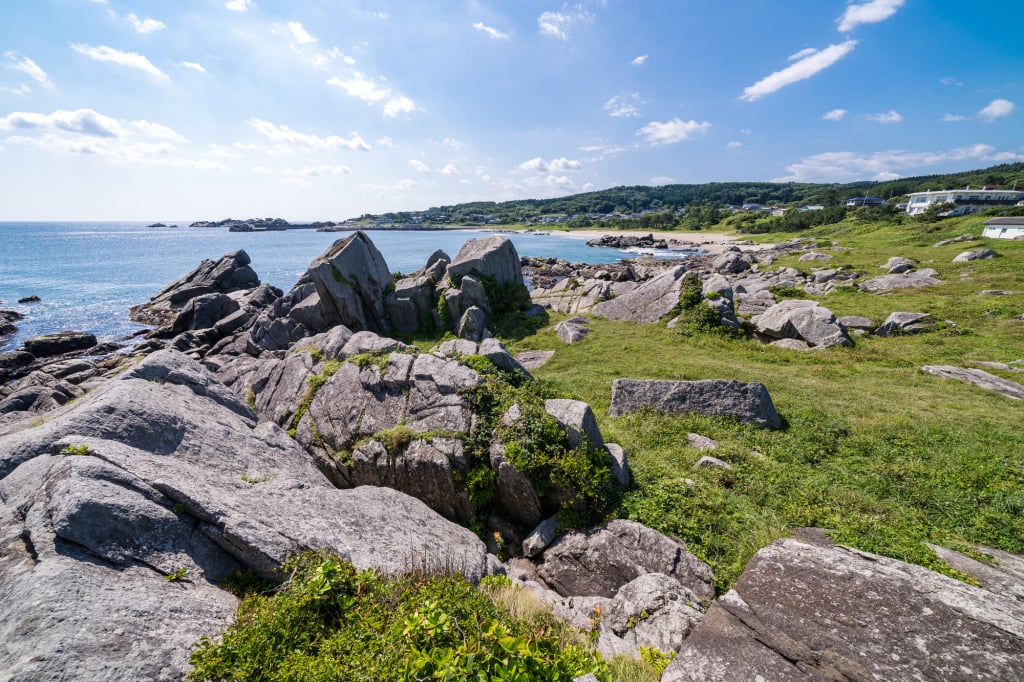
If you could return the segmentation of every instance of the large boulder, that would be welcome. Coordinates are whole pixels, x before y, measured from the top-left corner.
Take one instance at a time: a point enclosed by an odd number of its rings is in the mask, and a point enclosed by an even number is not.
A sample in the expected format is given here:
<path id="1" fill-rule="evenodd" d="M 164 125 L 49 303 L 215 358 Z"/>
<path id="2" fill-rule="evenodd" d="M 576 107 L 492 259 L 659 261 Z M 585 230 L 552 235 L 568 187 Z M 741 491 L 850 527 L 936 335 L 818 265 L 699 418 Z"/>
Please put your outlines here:
<path id="1" fill-rule="evenodd" d="M 614 417 L 648 408 L 672 414 L 695 412 L 702 415 L 729 417 L 764 428 L 778 429 L 782 427 L 782 421 L 765 386 L 761 383 L 718 380 L 679 381 L 618 379 L 613 382 L 611 404 L 609 413 Z"/>
<path id="2" fill-rule="evenodd" d="M 355 331 L 366 330 L 380 332 L 389 328 L 384 308 L 384 296 L 394 283 L 391 273 L 382 255 L 364 232 L 358 231 L 347 238 L 337 241 L 310 265 L 307 272 L 319 298 L 320 309 L 327 326 L 341 324 Z"/>
<path id="3" fill-rule="evenodd" d="M 994 258 L 997 255 L 995 251 L 987 248 L 981 248 L 962 252 L 955 257 L 954 256 L 953 262 L 968 262 L 976 260 L 981 260 Z"/>
<path id="4" fill-rule="evenodd" d="M 725 275 L 735 275 L 746 271 L 750 269 L 755 260 L 753 256 L 741 252 L 737 249 L 727 249 L 712 261 L 711 266 L 714 272 Z"/>
<path id="5" fill-rule="evenodd" d="M 509 282 L 519 284 L 524 284 L 519 256 L 513 243 L 505 237 L 499 236 L 469 239 L 460 249 L 448 267 L 447 271 L 449 278 L 457 279 L 475 273 L 484 277 L 492 278 L 501 283 Z"/>
<path id="6" fill-rule="evenodd" d="M 780 302 L 753 319 L 757 334 L 769 340 L 786 339 L 795 339 L 803 341 L 812 347 L 851 346 L 852 342 L 832 312 L 815 301 L 794 299 Z"/>
<path id="7" fill-rule="evenodd" d="M 212 294 L 225 294 L 254 288 L 260 285 L 259 277 L 250 266 L 250 257 L 243 249 L 226 254 L 216 261 L 205 259 L 190 273 L 170 284 L 151 298 L 149 302 L 132 307 L 129 314 L 132 320 L 145 324 L 162 325 L 170 323 L 177 314 L 188 302 L 197 297 Z"/>
<path id="8" fill-rule="evenodd" d="M 610 319 L 648 323 L 653 323 L 660 320 L 678 305 L 683 278 L 686 271 L 685 266 L 676 266 L 658 275 L 636 287 L 611 299 L 599 302 L 592 307 L 593 314 Z"/>
<path id="9" fill-rule="evenodd" d="M 683 544 L 634 521 L 616 520 L 591 532 L 572 532 L 560 538 L 545 551 L 537 572 L 545 583 L 562 596 L 589 596 L 612 597 L 625 585 L 640 576 L 650 573 L 660 573 L 673 578 L 692 592 L 698 599 L 709 600 L 714 596 L 713 574 L 709 566 L 688 552 Z"/>
<path id="10" fill-rule="evenodd" d="M 732 590 L 716 601 L 663 674 L 662 682 L 714 682 L 764 680 L 1021 680 L 1021 662 L 1024 658 L 1024 603 L 1003 591 L 988 591 L 910 564 L 832 544 L 821 537 L 779 540 L 758 552 Z"/>

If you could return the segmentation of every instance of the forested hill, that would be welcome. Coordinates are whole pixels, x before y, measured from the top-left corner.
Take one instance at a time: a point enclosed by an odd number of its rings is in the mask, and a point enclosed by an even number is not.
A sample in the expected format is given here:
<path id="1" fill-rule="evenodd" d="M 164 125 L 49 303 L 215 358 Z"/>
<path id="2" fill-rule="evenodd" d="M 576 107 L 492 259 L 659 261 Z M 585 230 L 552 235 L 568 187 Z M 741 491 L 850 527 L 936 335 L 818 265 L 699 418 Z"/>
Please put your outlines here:
<path id="1" fill-rule="evenodd" d="M 970 186 L 1011 187 L 1015 184 L 1024 190 L 1024 163 L 1015 163 L 950 174 L 913 177 L 884 182 L 866 181 L 842 184 L 746 182 L 721 182 L 698 184 L 677 184 L 654 187 L 642 186 L 626 186 L 550 199 L 531 199 L 501 202 L 476 202 L 434 207 L 425 212 L 391 213 L 381 217 L 405 223 L 413 216 L 427 214 L 433 222 L 476 222 L 488 217 L 491 222 L 507 224 L 528 221 L 543 215 L 632 214 L 652 210 L 661 211 L 698 205 L 717 206 L 750 203 L 796 206 L 810 204 L 837 205 L 852 197 L 868 194 L 885 198 L 902 196 L 909 192 Z"/>

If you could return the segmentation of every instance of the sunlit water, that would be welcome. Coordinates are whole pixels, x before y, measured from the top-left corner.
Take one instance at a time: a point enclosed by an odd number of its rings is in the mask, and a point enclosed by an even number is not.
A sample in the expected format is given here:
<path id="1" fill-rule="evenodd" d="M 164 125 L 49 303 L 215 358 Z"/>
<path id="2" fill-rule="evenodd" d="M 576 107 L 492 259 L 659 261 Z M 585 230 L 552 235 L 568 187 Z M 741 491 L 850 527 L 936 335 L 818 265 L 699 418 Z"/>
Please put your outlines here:
<path id="1" fill-rule="evenodd" d="M 309 229 L 254 233 L 232 233 L 223 228 L 150 228 L 140 223 L 0 223 L 0 307 L 17 310 L 27 317 L 16 323 L 20 330 L 0 343 L 0 352 L 19 347 L 26 338 L 67 329 L 93 332 L 102 342 L 120 339 L 143 327 L 128 320 L 128 307 L 143 302 L 172 281 L 192 270 L 202 259 L 214 259 L 237 249 L 246 249 L 261 280 L 288 291 L 311 262 L 336 240 L 349 233 L 321 233 Z M 411 272 L 423 266 L 427 257 L 440 247 L 453 257 L 466 240 L 493 233 L 468 230 L 446 231 L 372 231 L 368 233 L 385 258 L 392 271 Z M 583 239 L 554 235 L 507 233 L 521 256 L 558 257 L 574 262 L 604 263 L 638 255 L 615 249 L 587 247 Z M 38 303 L 18 304 L 17 299 L 33 295 L 41 297 Z"/>

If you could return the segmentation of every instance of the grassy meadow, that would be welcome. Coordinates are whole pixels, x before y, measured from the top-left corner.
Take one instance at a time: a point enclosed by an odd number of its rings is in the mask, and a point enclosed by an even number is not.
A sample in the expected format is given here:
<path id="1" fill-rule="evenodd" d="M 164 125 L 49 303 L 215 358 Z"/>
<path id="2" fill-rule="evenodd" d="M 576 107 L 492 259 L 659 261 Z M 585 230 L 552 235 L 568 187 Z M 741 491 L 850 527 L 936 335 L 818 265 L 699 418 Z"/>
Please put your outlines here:
<path id="1" fill-rule="evenodd" d="M 513 350 L 554 349 L 557 353 L 535 376 L 592 405 L 607 440 L 621 443 L 629 456 L 635 483 L 614 511 L 684 540 L 690 549 L 713 566 L 720 591 L 730 587 L 757 549 L 801 526 L 828 528 L 837 542 L 960 576 L 924 546 L 928 542 L 968 552 L 975 544 L 1024 553 L 1024 404 L 988 391 L 921 373 L 920 366 L 940 364 L 968 366 L 975 361 L 1010 362 L 1024 358 L 1024 322 L 1012 318 L 1024 312 L 1024 242 L 985 239 L 935 248 L 934 243 L 969 232 L 980 236 L 984 218 L 954 218 L 930 224 L 860 222 L 853 216 L 840 224 L 794 235 L 766 234 L 775 243 L 796 236 L 819 239 L 820 251 L 834 256 L 832 263 L 800 263 L 795 256 L 780 259 L 767 269 L 847 266 L 868 277 L 885 274 L 879 266 L 891 256 L 906 256 L 938 271 L 942 285 L 881 295 L 851 290 L 815 297 L 838 316 L 863 314 L 878 325 L 892 311 L 929 312 L 939 325 L 929 333 L 891 338 L 855 337 L 855 347 L 795 352 L 713 333 L 685 336 L 660 324 L 640 325 L 592 318 L 590 336 L 574 346 L 563 345 L 553 332 L 559 316 L 537 334 L 512 342 Z M 608 417 L 612 381 L 621 377 L 644 379 L 729 379 L 764 382 L 787 426 L 779 431 L 760 430 L 723 419 L 648 413 Z M 686 443 L 690 431 L 722 441 L 714 455 L 733 464 L 733 470 L 691 468 L 703 454 Z M 998 258 L 952 264 L 957 253 L 982 246 L 995 249 Z M 982 296 L 988 288 L 1017 291 L 1010 296 Z M 1022 382 L 1024 373 L 989 371 Z"/>

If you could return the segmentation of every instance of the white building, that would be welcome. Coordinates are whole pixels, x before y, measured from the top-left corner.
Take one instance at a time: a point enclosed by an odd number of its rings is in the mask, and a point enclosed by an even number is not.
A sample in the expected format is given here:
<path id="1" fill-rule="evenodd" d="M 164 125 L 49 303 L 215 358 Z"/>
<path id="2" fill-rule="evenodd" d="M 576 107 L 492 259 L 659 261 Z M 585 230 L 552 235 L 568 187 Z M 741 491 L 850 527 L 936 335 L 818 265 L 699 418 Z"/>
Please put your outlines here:
<path id="1" fill-rule="evenodd" d="M 1015 190 L 1004 190 L 972 189 L 968 188 L 963 190 L 947 190 L 910 193 L 906 213 L 911 216 L 923 213 L 931 205 L 935 203 L 952 203 L 957 206 L 947 215 L 957 216 L 977 213 L 986 208 L 1002 206 L 1012 206 L 1021 200 L 1023 192 Z"/>
<path id="2" fill-rule="evenodd" d="M 1024 217 L 999 217 L 986 221 L 982 236 L 988 238 L 1024 239 Z"/>

